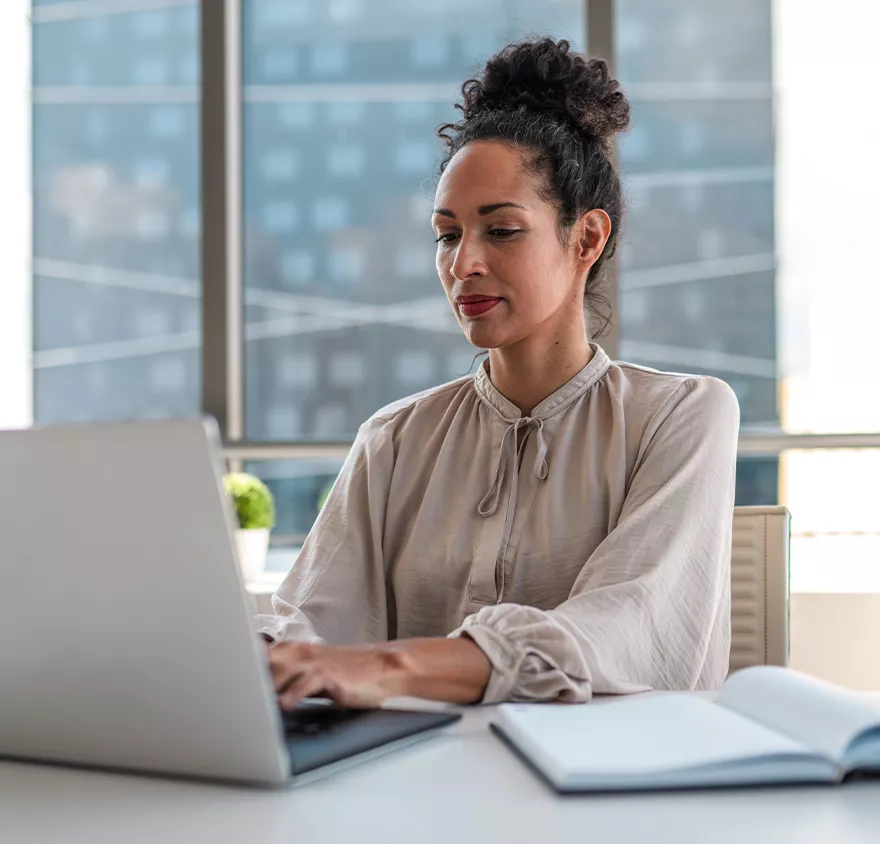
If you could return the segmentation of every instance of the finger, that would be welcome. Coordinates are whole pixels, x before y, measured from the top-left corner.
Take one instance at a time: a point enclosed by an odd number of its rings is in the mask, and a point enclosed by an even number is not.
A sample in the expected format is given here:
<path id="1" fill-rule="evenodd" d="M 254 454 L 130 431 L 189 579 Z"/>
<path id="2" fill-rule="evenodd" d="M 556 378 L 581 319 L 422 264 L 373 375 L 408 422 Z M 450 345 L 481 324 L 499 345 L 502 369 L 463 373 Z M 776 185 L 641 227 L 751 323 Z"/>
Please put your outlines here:
<path id="1" fill-rule="evenodd" d="M 276 692 L 280 691 L 284 687 L 294 678 L 303 672 L 306 666 L 311 659 L 311 652 L 303 650 L 300 646 L 293 644 L 275 645 L 269 653 L 268 660 L 271 673 Z"/>
<path id="2" fill-rule="evenodd" d="M 336 704 L 345 707 L 353 705 L 352 701 L 343 684 L 336 681 L 329 677 L 325 677 L 324 685 L 321 694 L 331 700 Z"/>
<path id="3" fill-rule="evenodd" d="M 278 693 L 279 706 L 285 711 L 295 708 L 303 699 L 316 696 L 324 691 L 326 683 L 323 672 L 316 670 L 302 674 L 291 681 Z"/>

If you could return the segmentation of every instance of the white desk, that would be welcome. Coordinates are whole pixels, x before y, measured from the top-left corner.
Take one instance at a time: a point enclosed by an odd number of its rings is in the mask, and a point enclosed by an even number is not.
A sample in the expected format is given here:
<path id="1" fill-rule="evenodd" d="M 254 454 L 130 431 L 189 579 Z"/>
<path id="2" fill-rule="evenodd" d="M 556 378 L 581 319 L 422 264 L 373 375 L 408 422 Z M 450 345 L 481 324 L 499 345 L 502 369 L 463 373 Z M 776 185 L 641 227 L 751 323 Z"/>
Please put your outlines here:
<path id="1" fill-rule="evenodd" d="M 282 842 L 408 844 L 504 844 L 522 842 L 532 844 L 650 842 L 654 844 L 753 844 L 766 841 L 775 844 L 849 844 L 877 842 L 880 828 L 880 782 L 852 783 L 844 787 L 774 789 L 559 798 L 550 791 L 485 728 L 492 708 L 466 710 L 464 720 L 439 736 L 299 789 L 264 791 L 0 762 L 0 841 L 12 844 L 163 844 L 167 842 L 277 844 Z"/>

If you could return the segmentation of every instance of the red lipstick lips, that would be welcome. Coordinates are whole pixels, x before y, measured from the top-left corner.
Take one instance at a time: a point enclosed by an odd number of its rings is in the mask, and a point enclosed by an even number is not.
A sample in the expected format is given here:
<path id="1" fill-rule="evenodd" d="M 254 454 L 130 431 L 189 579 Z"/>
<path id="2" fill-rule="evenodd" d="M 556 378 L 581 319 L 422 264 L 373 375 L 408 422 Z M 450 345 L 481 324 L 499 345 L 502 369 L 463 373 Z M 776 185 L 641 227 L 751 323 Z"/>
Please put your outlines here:
<path id="1" fill-rule="evenodd" d="M 456 302 L 462 314 L 468 317 L 478 317 L 492 310 L 502 299 L 498 297 L 491 297 L 480 295 L 462 295 L 457 298 Z"/>

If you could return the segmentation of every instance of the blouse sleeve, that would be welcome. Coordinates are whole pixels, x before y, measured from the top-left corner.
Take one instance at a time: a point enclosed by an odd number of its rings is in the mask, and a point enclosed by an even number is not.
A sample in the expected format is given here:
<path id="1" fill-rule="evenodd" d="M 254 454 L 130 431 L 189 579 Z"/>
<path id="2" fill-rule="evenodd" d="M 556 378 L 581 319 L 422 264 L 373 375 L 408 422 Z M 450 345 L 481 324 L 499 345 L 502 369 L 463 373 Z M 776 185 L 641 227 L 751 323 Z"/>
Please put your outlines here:
<path id="1" fill-rule="evenodd" d="M 379 420 L 370 420 L 362 426 L 338 477 L 294 565 L 272 599 L 274 615 L 258 615 L 255 620 L 258 631 L 277 641 L 289 640 L 338 644 L 366 644 L 387 639 L 387 606 L 382 536 L 386 505 L 393 464 L 393 443 L 386 424 Z"/>
<path id="2" fill-rule="evenodd" d="M 721 684 L 727 672 L 730 635 L 730 554 L 739 409 L 734 393 L 724 382 L 710 378 L 692 378 L 682 384 L 657 413 L 645 436 L 618 523 L 585 563 L 566 601 L 551 611 L 512 603 L 486 607 L 469 617 L 450 636 L 468 635 L 487 655 L 493 667 L 483 702 L 548 700 L 587 701 L 596 693 L 625 693 L 655 689 L 685 690 Z"/>

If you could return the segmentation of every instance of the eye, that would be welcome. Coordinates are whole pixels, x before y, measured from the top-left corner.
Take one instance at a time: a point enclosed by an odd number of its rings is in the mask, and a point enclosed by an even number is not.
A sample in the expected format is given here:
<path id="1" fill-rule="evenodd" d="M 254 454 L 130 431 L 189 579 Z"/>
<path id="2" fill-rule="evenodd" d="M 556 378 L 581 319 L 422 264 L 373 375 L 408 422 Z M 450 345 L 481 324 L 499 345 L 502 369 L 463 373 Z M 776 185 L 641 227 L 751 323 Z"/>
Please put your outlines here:
<path id="1" fill-rule="evenodd" d="M 457 233 L 444 233 L 435 238 L 435 243 L 447 243 L 458 236 Z"/>
<path id="2" fill-rule="evenodd" d="M 510 229 L 496 228 L 490 230 L 489 234 L 499 239 L 509 239 L 521 232 L 521 230 L 515 229 Z"/>

